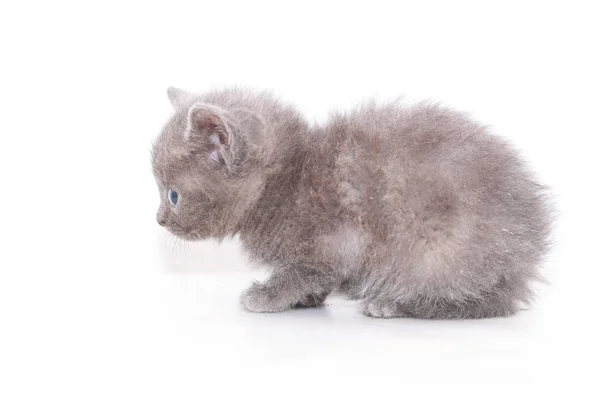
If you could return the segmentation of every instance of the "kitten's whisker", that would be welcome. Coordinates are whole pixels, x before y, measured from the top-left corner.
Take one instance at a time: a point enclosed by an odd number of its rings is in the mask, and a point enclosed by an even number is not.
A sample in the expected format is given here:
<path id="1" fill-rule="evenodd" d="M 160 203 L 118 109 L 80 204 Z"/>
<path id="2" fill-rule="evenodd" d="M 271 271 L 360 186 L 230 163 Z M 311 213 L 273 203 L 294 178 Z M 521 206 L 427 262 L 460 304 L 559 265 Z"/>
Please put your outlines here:
<path id="1" fill-rule="evenodd" d="M 184 249 L 186 250 L 185 256 L 188 257 L 192 254 L 191 249 L 189 242 L 185 241 L 183 241 L 184 245 Z"/>

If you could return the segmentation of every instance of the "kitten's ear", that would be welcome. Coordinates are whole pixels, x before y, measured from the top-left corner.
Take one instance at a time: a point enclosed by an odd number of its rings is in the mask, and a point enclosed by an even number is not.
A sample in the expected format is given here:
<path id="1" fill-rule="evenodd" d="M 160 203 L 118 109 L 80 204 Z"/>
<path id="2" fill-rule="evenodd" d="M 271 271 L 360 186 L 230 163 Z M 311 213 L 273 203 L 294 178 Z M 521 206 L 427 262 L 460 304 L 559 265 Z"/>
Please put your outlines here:
<path id="1" fill-rule="evenodd" d="M 204 152 L 209 160 L 216 165 L 226 164 L 228 167 L 232 167 L 234 153 L 233 152 L 234 137 L 233 128 L 229 121 L 226 111 L 216 106 L 199 103 L 190 106 L 188 113 L 188 128 L 186 134 L 186 138 L 194 147 L 199 148 Z"/>
<path id="2" fill-rule="evenodd" d="M 190 102 L 193 98 L 192 94 L 181 89 L 173 87 L 168 87 L 167 92 L 168 98 L 172 106 L 176 109 Z"/>

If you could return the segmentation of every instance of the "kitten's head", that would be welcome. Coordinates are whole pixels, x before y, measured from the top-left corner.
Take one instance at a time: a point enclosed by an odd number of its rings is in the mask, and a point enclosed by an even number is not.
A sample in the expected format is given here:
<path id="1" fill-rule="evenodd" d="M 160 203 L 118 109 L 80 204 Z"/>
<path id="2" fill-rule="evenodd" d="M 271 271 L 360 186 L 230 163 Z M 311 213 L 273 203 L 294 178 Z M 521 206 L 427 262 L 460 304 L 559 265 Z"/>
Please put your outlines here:
<path id="1" fill-rule="evenodd" d="M 157 222 L 172 233 L 187 240 L 194 240 L 212 237 L 221 238 L 234 233 L 245 211 L 259 195 L 264 181 L 261 171 L 266 157 L 263 143 L 266 136 L 265 125 L 260 117 L 245 109 L 226 110 L 218 106 L 202 102 L 201 98 L 171 87 L 168 92 L 169 98 L 176 111 L 155 142 L 152 157 L 153 170 L 160 194 L 161 202 L 157 215 Z"/>

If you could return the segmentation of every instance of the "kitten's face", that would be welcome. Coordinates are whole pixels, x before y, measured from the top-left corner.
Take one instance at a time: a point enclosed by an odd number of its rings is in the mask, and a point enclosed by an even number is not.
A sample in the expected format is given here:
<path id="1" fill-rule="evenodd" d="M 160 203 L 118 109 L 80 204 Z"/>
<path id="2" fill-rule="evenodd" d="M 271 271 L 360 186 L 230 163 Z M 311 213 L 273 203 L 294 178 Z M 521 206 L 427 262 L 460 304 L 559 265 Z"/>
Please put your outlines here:
<path id="1" fill-rule="evenodd" d="M 256 120 L 249 117 L 246 111 L 240 119 L 240 113 L 231 113 L 214 106 L 192 101 L 176 105 L 176 113 L 166 125 L 155 144 L 152 159 L 153 169 L 160 195 L 161 202 L 157 214 L 157 222 L 177 236 L 189 240 L 195 240 L 212 237 L 220 238 L 234 234 L 238 223 L 250 201 L 255 198 L 261 181 L 260 176 L 249 164 L 253 165 L 247 143 L 250 136 L 258 134 L 252 131 L 260 128 L 260 124 L 247 122 Z"/>

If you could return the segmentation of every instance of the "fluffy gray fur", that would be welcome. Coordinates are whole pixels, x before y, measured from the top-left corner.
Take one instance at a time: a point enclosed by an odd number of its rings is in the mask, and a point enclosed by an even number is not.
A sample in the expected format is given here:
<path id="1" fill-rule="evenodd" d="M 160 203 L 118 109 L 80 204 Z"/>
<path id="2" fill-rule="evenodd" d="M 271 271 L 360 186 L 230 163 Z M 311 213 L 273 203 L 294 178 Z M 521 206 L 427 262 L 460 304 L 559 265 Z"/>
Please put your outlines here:
<path id="1" fill-rule="evenodd" d="M 175 111 L 155 143 L 152 164 L 162 201 L 156 219 L 172 233 L 187 240 L 230 237 L 237 234 L 252 260 L 269 267 L 271 275 L 264 283 L 254 282 L 241 296 L 241 305 L 252 312 L 276 312 L 320 305 L 334 289 L 362 302 L 362 312 L 370 317 L 463 318 L 485 318 L 511 315 L 532 298 L 530 283 L 539 278 L 538 267 L 548 249 L 551 218 L 546 189 L 535 181 L 514 148 L 463 114 L 427 102 L 413 105 L 367 103 L 348 113 L 335 113 L 326 125 L 311 127 L 295 109 L 266 93 L 235 89 L 195 95 L 171 87 L 167 92 Z M 177 206 L 170 205 L 167 197 L 169 188 L 179 193 Z"/>

